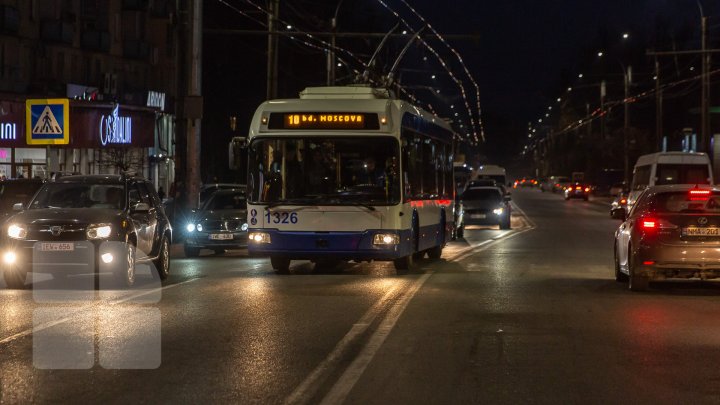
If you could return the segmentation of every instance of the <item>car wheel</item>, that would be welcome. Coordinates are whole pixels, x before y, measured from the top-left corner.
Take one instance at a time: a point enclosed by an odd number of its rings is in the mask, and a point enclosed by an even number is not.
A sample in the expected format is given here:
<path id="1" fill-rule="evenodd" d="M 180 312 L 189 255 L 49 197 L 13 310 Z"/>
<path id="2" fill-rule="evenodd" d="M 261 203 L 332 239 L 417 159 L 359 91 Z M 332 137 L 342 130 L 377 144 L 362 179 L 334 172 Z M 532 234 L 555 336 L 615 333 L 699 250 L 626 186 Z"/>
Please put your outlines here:
<path id="1" fill-rule="evenodd" d="M 649 284 L 649 279 L 638 274 L 636 274 L 636 262 L 635 256 L 629 248 L 628 252 L 629 258 L 628 257 L 629 283 L 629 289 L 632 291 L 647 291 Z"/>
<path id="2" fill-rule="evenodd" d="M 617 248 L 615 248 L 614 251 L 614 260 L 615 276 L 615 280 L 618 282 L 628 282 L 628 277 L 626 274 L 621 271 L 620 267 L 619 256 L 618 258 Z"/>
<path id="3" fill-rule="evenodd" d="M 157 259 L 153 262 L 156 272 L 156 273 L 161 280 L 165 280 L 169 275 L 170 258 L 169 249 L 169 243 L 166 237 L 163 237 L 161 241 Z"/>
<path id="4" fill-rule="evenodd" d="M 115 280 L 118 287 L 123 288 L 134 286 L 135 280 L 135 272 L 136 246 L 132 243 L 127 243 L 125 250 L 125 262 L 117 268 L 114 273 Z"/>
<path id="5" fill-rule="evenodd" d="M 200 248 L 192 247 L 185 245 L 184 248 L 184 252 L 185 256 L 191 258 L 198 257 L 200 252 Z"/>
<path id="6" fill-rule="evenodd" d="M 279 274 L 289 274 L 289 269 L 291 260 L 287 258 L 275 256 L 271 256 L 270 261 L 271 259 L 271 265 L 274 270 Z"/>
<path id="7" fill-rule="evenodd" d="M 25 283 L 27 275 L 27 271 L 22 270 L 13 268 L 14 269 L 5 269 L 3 272 L 3 277 L 6 284 L 8 288 L 13 289 L 21 289 L 25 288 Z"/>

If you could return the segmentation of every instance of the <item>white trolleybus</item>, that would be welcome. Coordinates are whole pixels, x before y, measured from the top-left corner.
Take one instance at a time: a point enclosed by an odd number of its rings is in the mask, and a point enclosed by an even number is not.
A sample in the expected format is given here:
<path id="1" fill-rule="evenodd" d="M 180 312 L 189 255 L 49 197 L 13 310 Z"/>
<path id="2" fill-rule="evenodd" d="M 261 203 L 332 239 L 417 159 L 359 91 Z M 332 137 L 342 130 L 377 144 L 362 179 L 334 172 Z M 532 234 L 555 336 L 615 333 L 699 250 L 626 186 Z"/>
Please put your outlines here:
<path id="1" fill-rule="evenodd" d="M 447 123 L 405 101 L 394 99 L 388 90 L 352 86 L 306 88 L 297 99 L 265 101 L 257 110 L 252 121 L 248 139 L 248 197 L 249 250 L 252 255 L 269 256 L 273 267 L 279 273 L 288 272 L 291 260 L 310 260 L 316 263 L 336 263 L 340 261 L 393 261 L 398 272 L 405 271 L 426 254 L 431 258 L 439 258 L 453 228 L 454 187 L 453 172 L 453 132 Z"/>

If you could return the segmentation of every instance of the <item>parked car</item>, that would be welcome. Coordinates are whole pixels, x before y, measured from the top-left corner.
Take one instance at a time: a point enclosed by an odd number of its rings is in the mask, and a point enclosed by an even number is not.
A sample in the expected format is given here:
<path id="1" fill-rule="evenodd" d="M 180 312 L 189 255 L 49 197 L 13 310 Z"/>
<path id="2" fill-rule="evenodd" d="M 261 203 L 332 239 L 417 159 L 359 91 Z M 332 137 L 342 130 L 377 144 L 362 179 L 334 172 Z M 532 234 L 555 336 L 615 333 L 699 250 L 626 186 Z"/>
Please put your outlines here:
<path id="1" fill-rule="evenodd" d="M 564 197 L 566 201 L 572 198 L 581 198 L 588 201 L 591 190 L 591 186 L 579 183 L 575 183 L 571 185 L 564 188 Z"/>
<path id="2" fill-rule="evenodd" d="M 702 280 L 720 278 L 720 188 L 709 185 L 678 185 L 649 186 L 638 198 L 628 216 L 616 231 L 614 247 L 615 279 L 619 282 L 628 282 L 629 288 L 634 291 L 641 291 L 647 289 L 650 281 L 670 279 L 687 279 L 694 278 Z"/>
<path id="3" fill-rule="evenodd" d="M 202 249 L 210 249 L 222 254 L 226 249 L 246 248 L 248 243 L 247 205 L 244 187 L 242 189 L 218 190 L 211 195 L 199 210 L 193 211 L 191 218 L 186 227 L 186 235 L 184 243 L 184 249 L 186 257 L 197 257 Z"/>
<path id="4" fill-rule="evenodd" d="M 510 196 L 497 187 L 477 187 L 468 189 L 461 195 L 461 201 L 463 212 L 463 221 L 462 226 L 471 225 L 499 225 L 500 229 L 510 229 L 511 225 L 511 215 Z"/>
<path id="5" fill-rule="evenodd" d="M 112 273 L 120 287 L 132 286 L 135 282 L 135 268 L 138 263 L 152 263 L 156 275 L 161 279 L 168 278 L 170 266 L 169 246 L 172 240 L 172 230 L 159 198 L 151 183 L 139 177 L 119 175 L 82 175 L 64 177 L 43 184 L 25 210 L 8 218 L 3 228 L 5 242 L 2 253 L 2 270 L 6 284 L 11 288 L 23 288 L 28 272 L 52 273 L 56 278 L 71 273 Z M 13 209 L 20 210 L 27 207 L 17 203 Z"/>

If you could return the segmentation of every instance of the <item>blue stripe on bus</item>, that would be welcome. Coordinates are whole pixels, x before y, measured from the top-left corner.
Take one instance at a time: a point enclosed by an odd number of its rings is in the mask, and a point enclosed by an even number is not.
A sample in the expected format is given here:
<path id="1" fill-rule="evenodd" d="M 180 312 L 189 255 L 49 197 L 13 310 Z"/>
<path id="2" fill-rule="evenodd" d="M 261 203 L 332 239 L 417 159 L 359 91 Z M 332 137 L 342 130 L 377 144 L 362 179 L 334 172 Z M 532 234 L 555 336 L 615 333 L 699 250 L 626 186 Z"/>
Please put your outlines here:
<path id="1" fill-rule="evenodd" d="M 250 255 L 276 255 L 289 257 L 297 259 L 309 259 L 321 257 L 332 257 L 348 259 L 359 259 L 390 260 L 406 256 L 413 253 L 410 230 L 397 231 L 387 230 L 372 230 L 357 232 L 308 232 L 282 231 L 266 229 L 249 229 L 249 232 L 265 232 L 270 235 L 271 243 L 261 245 L 250 242 L 248 247 Z M 426 250 L 447 241 L 450 234 L 446 231 L 446 241 L 442 240 L 439 223 L 419 228 L 419 250 Z M 373 236 L 379 233 L 396 233 L 400 235 L 401 243 L 395 246 L 386 247 L 373 244 Z"/>

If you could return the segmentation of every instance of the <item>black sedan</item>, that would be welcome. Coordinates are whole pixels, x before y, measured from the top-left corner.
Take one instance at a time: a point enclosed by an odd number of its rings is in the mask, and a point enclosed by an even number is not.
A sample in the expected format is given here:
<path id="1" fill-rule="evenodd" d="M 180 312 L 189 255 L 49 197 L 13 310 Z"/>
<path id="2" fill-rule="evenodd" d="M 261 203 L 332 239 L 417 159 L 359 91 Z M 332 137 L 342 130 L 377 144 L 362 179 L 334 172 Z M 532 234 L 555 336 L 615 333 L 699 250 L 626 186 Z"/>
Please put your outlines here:
<path id="1" fill-rule="evenodd" d="M 208 198 L 199 210 L 193 211 L 190 219 L 185 228 L 185 236 L 184 249 L 186 257 L 197 257 L 202 249 L 214 250 L 216 254 L 222 253 L 227 249 L 247 248 L 247 209 L 245 193 L 244 189 L 218 190 Z"/>
<path id="2" fill-rule="evenodd" d="M 511 225 L 511 213 L 510 198 L 508 194 L 503 195 L 503 191 L 497 187 L 474 187 L 466 190 L 461 197 L 461 203 L 463 212 L 462 217 L 462 226 L 469 225 L 499 225 L 500 229 L 510 229 Z"/>

